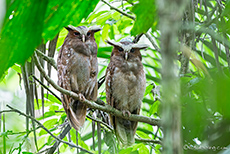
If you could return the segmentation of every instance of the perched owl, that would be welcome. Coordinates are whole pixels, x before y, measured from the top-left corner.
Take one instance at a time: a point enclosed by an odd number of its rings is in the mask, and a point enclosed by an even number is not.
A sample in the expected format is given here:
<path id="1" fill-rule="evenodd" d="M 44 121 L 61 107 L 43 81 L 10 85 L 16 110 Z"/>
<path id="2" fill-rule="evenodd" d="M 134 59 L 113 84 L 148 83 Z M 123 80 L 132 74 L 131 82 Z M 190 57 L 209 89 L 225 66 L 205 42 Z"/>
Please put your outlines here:
<path id="1" fill-rule="evenodd" d="M 130 114 L 140 114 L 141 105 L 145 90 L 146 86 L 146 81 L 145 74 L 143 68 L 143 64 L 141 63 L 142 57 L 139 49 L 144 49 L 148 46 L 144 44 L 135 44 L 130 41 L 126 39 L 121 41 L 122 42 L 107 41 L 110 45 L 114 46 L 114 48 L 111 55 L 110 62 L 106 71 L 106 99 L 108 104 L 117 109 L 123 112 L 123 115 L 130 116 Z M 110 115 L 110 121 L 113 126 L 118 140 L 122 146 L 128 146 L 134 143 L 135 140 L 134 137 L 137 127 L 137 122 L 127 120 L 117 117 Z"/>
<path id="2" fill-rule="evenodd" d="M 57 61 L 58 71 L 58 85 L 63 88 L 74 92 L 79 94 L 80 97 L 95 101 L 97 98 L 97 76 L 98 72 L 97 51 L 97 45 L 94 37 L 94 33 L 99 31 L 102 29 L 98 27 L 92 27 L 88 28 L 84 26 L 75 27 L 69 26 L 65 28 L 68 30 L 68 34 L 65 40 L 59 53 Z M 85 120 L 87 107 L 85 104 L 66 95 L 62 95 L 62 103 L 66 113 L 69 121 L 72 126 L 77 130 L 83 125 Z"/>

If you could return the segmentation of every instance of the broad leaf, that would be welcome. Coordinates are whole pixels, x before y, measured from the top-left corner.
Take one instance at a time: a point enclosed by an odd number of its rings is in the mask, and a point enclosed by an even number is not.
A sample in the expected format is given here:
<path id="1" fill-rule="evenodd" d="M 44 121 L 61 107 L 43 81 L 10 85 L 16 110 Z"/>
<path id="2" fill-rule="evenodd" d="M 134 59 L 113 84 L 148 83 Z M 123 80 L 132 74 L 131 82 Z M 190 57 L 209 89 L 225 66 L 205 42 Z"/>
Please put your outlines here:
<path id="1" fill-rule="evenodd" d="M 140 0 L 139 3 L 134 6 L 132 10 L 136 15 L 136 21 L 135 21 L 133 29 L 131 30 L 131 34 L 134 35 L 136 35 L 142 33 L 146 33 L 150 27 L 152 27 L 154 23 L 156 20 L 156 13 L 157 15 L 156 9 L 155 0 Z"/>
<path id="2" fill-rule="evenodd" d="M 0 74 L 0 78 L 5 71 L 15 63 L 23 64 L 33 53 L 34 49 L 41 43 L 43 38 L 45 42 L 49 40 L 54 38 L 61 29 L 65 26 L 72 24 L 76 26 L 80 23 L 82 19 L 87 17 L 91 11 L 92 12 L 99 0 L 86 0 L 82 1 L 74 0 L 59 1 L 51 0 L 50 1 L 46 0 L 41 1 L 33 0 L 15 0 L 10 6 L 6 13 L 5 20 L 1 34 L 1 38 L 0 43 L 1 47 L 0 52 L 0 68 L 1 66 Z"/>
<path id="3" fill-rule="evenodd" d="M 33 53 L 34 48 L 41 43 L 41 37 L 43 26 L 43 22 L 45 15 L 46 9 L 48 2 L 48 0 L 39 1 L 35 0 L 15 0 L 11 5 L 7 12 L 5 17 L 5 21 L 1 32 L 0 49 L 0 76 L 2 76 L 5 71 L 11 66 L 15 63 L 23 64 Z"/>

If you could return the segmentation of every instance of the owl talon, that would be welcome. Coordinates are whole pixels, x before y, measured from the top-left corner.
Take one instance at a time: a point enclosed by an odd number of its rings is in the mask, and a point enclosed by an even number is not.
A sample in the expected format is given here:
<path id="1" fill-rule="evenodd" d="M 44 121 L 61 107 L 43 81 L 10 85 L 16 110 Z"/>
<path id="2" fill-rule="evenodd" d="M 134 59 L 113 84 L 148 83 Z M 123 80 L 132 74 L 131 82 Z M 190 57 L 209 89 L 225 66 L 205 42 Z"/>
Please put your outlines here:
<path id="1" fill-rule="evenodd" d="M 123 116 L 127 116 L 130 117 L 131 113 L 127 110 L 123 110 L 122 113 Z"/>
<path id="2" fill-rule="evenodd" d="M 83 94 L 79 93 L 78 96 L 79 94 L 79 101 L 84 102 L 85 100 L 85 98 Z"/>

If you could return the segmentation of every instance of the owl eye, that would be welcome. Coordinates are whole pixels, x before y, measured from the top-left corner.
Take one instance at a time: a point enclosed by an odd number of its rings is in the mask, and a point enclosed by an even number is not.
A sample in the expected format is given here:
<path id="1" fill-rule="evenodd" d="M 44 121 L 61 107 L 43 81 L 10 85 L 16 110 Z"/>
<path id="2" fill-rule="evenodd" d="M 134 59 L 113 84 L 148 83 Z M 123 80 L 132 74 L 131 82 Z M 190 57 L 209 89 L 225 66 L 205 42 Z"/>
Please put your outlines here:
<path id="1" fill-rule="evenodd" d="M 89 32 L 88 31 L 87 36 L 90 36 L 91 33 Z"/>
<path id="2" fill-rule="evenodd" d="M 136 50 L 132 48 L 130 51 L 132 53 L 136 52 L 134 51 Z"/>
<path id="3" fill-rule="evenodd" d="M 74 32 L 75 37 L 76 36 L 79 36 L 81 34 L 78 32 Z"/>
<path id="4" fill-rule="evenodd" d="M 118 50 L 120 52 L 124 51 L 123 50 L 123 48 L 119 47 Z"/>

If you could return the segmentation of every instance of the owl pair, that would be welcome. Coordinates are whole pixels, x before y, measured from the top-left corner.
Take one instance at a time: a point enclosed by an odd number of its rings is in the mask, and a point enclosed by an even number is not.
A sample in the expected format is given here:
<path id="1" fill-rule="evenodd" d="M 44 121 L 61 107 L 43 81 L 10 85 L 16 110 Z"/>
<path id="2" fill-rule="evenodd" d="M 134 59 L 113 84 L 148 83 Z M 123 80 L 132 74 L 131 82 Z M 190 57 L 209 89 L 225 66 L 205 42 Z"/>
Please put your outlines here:
<path id="1" fill-rule="evenodd" d="M 97 45 L 93 34 L 101 30 L 101 28 L 93 27 L 88 28 L 83 26 L 76 27 L 70 26 L 66 28 L 69 32 L 59 53 L 58 58 L 58 84 L 63 88 L 78 93 L 81 99 L 85 98 L 94 101 L 97 99 L 97 91 L 98 87 L 97 82 L 98 67 L 97 56 Z M 141 56 L 140 49 L 144 49 L 148 46 L 133 43 L 129 40 L 122 40 L 121 42 L 107 41 L 110 45 L 114 46 L 106 72 L 106 100 L 108 104 L 122 112 L 124 116 L 132 114 L 139 114 L 145 89 L 145 75 L 141 61 L 142 57 Z M 66 95 L 62 95 L 62 103 L 70 123 L 77 131 L 84 123 L 86 115 L 87 106 L 79 100 L 75 100 Z M 137 127 L 137 122 L 127 120 L 110 115 L 110 121 L 114 128 L 117 138 L 122 145 L 131 145 L 134 141 L 134 137 Z"/>

